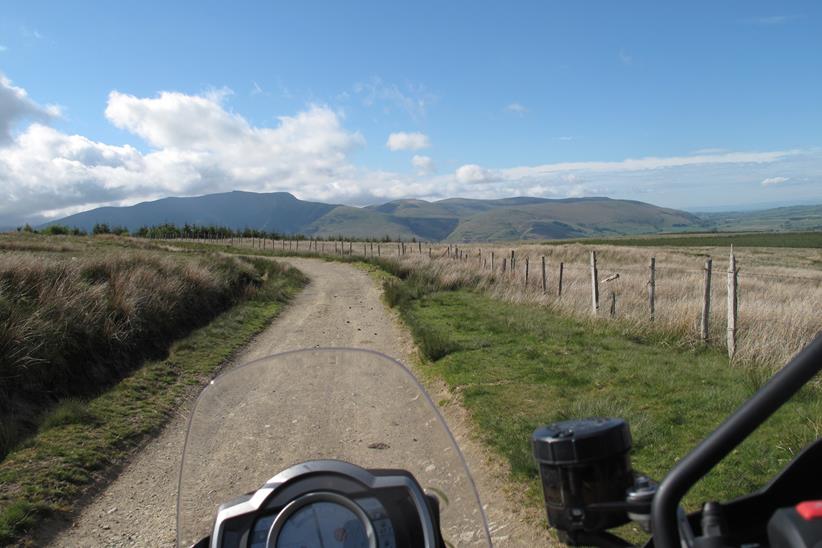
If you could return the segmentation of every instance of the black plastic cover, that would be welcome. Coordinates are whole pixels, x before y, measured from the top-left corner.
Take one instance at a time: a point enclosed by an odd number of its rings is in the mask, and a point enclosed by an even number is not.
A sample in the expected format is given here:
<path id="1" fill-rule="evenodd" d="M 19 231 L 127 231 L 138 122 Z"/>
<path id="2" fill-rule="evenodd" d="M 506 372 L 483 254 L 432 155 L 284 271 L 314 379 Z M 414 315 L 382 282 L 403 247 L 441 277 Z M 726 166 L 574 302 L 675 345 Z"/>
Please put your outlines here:
<path id="1" fill-rule="evenodd" d="M 620 418 L 590 418 L 584 419 L 562 421 L 538 428 L 532 435 L 533 455 L 538 462 L 557 465 L 589 462 L 628 452 L 633 445 L 628 423 Z"/>

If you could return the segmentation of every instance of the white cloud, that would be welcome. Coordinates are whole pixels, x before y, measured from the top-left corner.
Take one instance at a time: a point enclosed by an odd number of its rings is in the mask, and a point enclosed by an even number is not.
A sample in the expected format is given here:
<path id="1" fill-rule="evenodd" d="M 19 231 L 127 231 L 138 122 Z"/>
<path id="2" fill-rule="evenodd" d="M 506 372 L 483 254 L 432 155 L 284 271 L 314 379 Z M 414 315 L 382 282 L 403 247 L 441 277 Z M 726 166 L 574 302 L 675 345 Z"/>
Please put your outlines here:
<path id="1" fill-rule="evenodd" d="M 389 135 L 386 145 L 391 151 L 410 150 L 417 150 L 430 147 L 430 143 L 429 139 L 425 134 L 417 132 L 396 132 Z"/>
<path id="2" fill-rule="evenodd" d="M 429 175 L 436 172 L 436 168 L 432 158 L 428 156 L 420 155 L 414 155 L 411 161 L 413 166 L 416 168 L 418 175 L 422 176 Z"/>
<path id="3" fill-rule="evenodd" d="M 519 115 L 521 116 L 528 112 L 528 109 L 523 105 L 518 102 L 513 102 L 509 104 L 503 109 L 507 112 Z"/>
<path id="4" fill-rule="evenodd" d="M 339 197 L 358 192 L 351 183 L 357 179 L 356 169 L 346 160 L 349 151 L 364 144 L 362 135 L 344 129 L 337 114 L 327 107 L 314 105 L 295 115 L 280 117 L 277 127 L 254 127 L 239 115 L 227 111 L 220 102 L 225 96 L 224 92 L 195 95 L 164 92 L 153 98 L 140 98 L 118 92 L 111 92 L 105 114 L 112 123 L 143 138 L 153 149 L 145 154 L 130 146 L 114 146 L 93 141 L 78 135 L 67 135 L 39 123 L 32 124 L 0 151 L 0 219 L 20 218 L 50 211 L 55 214 L 83 205 L 123 204 L 158 196 L 200 194 L 236 188 L 261 191 L 288 190 L 316 199 Z M 19 90 L 12 95 L 21 102 L 26 92 Z M 1 87 L 7 97 L 11 88 L 6 85 Z M 24 101 L 29 110 L 39 110 Z M 21 110 L 17 104 L 13 117 Z"/>
<path id="5" fill-rule="evenodd" d="M 571 136 L 561 136 L 557 138 L 557 139 L 561 141 L 572 141 L 576 139 L 575 137 Z"/>
<path id="6" fill-rule="evenodd" d="M 409 83 L 402 87 L 396 84 L 385 82 L 379 77 L 374 77 L 369 81 L 356 83 L 353 88 L 354 93 L 361 98 L 362 104 L 369 107 L 380 107 L 386 115 L 395 110 L 403 111 L 415 121 L 420 121 L 426 117 L 428 107 L 436 101 L 436 96 L 431 93 L 422 85 Z"/>
<path id="7" fill-rule="evenodd" d="M 499 177 L 495 176 L 492 172 L 476 164 L 468 164 L 460 167 L 456 170 L 455 175 L 456 180 L 460 183 L 472 184 L 492 182 L 499 179 Z"/>
<path id="8" fill-rule="evenodd" d="M 14 86 L 6 76 L 0 73 L 0 146 L 11 141 L 13 128 L 18 122 L 30 118 L 41 120 L 59 116 L 59 108 L 55 106 L 42 106 L 30 99 L 24 89 Z"/>
<path id="9" fill-rule="evenodd" d="M 620 61 L 625 65 L 631 65 L 633 62 L 633 57 L 627 52 L 623 49 L 622 48 L 619 52 L 618 56 Z"/>
<path id="10" fill-rule="evenodd" d="M 24 25 L 20 27 L 20 31 L 23 37 L 29 39 L 35 39 L 39 40 L 45 37 L 36 29 L 32 29 Z"/>
<path id="11" fill-rule="evenodd" d="M 787 177 L 777 176 L 775 177 L 769 177 L 762 180 L 761 185 L 766 186 L 774 185 L 784 183 L 790 179 Z"/>
<path id="12" fill-rule="evenodd" d="M 2 77 L 0 81 L 0 135 L 6 142 L 0 148 L 0 226 L 10 226 L 48 216 L 52 218 L 103 205 L 123 205 L 166 196 L 188 196 L 236 189 L 262 192 L 288 191 L 303 199 L 359 205 L 409 197 L 432 199 L 450 197 L 497 198 L 515 195 L 554 197 L 602 195 L 638 199 L 675 207 L 729 202 L 734 195 L 758 196 L 750 188 L 751 181 L 762 181 L 765 187 L 791 179 L 792 198 L 819 201 L 822 176 L 822 149 L 751 152 L 715 152 L 680 156 L 631 158 L 615 161 L 566 162 L 492 169 L 478 164 L 466 164 L 447 174 L 436 175 L 432 158 L 417 153 L 411 160 L 416 173 L 403 174 L 362 168 L 352 164 L 351 153 L 365 143 L 361 134 L 344 128 L 342 116 L 325 105 L 312 105 L 267 127 L 256 126 L 229 108 L 230 90 L 216 89 L 196 96 L 166 91 L 149 98 L 113 91 L 104 112 L 109 122 L 144 139 L 149 149 L 146 153 L 127 145 L 112 145 L 59 131 L 44 124 L 56 111 L 33 102 L 23 90 Z M 404 133 L 389 137 L 388 145 L 402 151 L 430 145 L 424 134 Z"/>

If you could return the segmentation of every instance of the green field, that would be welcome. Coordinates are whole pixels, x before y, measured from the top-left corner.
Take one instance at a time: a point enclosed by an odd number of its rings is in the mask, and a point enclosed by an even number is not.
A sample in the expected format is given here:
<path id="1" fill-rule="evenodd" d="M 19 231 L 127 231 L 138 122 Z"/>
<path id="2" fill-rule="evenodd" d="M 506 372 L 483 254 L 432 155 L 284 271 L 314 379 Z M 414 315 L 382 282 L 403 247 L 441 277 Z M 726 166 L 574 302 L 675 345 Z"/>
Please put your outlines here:
<path id="1" fill-rule="evenodd" d="M 775 233 L 771 232 L 731 233 L 692 233 L 652 235 L 637 237 L 592 238 L 570 240 L 553 240 L 545 243 L 556 244 L 582 243 L 592 245 L 650 246 L 689 247 L 708 247 L 717 246 L 726 247 L 732 245 L 739 247 L 776 247 L 799 248 L 822 248 L 822 231 L 814 232 L 783 232 Z"/>
<path id="2" fill-rule="evenodd" d="M 721 350 L 692 348 L 665 337 L 648 338 L 626 335 L 616 327 L 559 318 L 547 308 L 504 303 L 466 290 L 442 291 L 413 279 L 404 282 L 386 281 L 386 300 L 399 308 L 423 354 L 425 372 L 443 378 L 454 393 L 459 395 L 478 427 L 482 439 L 509 462 L 514 480 L 527 486 L 529 504 L 541 509 L 541 493 L 529 446 L 530 433 L 539 425 L 571 417 L 618 416 L 629 420 L 635 442 L 633 456 L 635 468 L 660 480 L 673 464 L 766 381 L 765 374 L 732 368 Z M 685 501 L 691 509 L 706 499 L 728 499 L 759 487 L 786 464 L 795 453 L 822 433 L 822 402 L 817 391 L 807 388 L 693 489 Z"/>

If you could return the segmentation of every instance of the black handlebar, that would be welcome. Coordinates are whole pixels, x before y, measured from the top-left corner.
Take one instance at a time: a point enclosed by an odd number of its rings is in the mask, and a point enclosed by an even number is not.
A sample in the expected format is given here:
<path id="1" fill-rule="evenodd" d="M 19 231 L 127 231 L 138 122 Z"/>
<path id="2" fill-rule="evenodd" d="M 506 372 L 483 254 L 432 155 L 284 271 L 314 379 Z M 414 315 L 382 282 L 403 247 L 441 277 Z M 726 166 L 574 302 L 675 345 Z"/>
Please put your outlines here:
<path id="1" fill-rule="evenodd" d="M 751 398 L 675 466 L 662 481 L 653 500 L 651 513 L 655 547 L 674 548 L 680 545 L 676 514 L 679 503 L 690 488 L 788 400 L 822 368 L 822 332 L 797 355 Z"/>

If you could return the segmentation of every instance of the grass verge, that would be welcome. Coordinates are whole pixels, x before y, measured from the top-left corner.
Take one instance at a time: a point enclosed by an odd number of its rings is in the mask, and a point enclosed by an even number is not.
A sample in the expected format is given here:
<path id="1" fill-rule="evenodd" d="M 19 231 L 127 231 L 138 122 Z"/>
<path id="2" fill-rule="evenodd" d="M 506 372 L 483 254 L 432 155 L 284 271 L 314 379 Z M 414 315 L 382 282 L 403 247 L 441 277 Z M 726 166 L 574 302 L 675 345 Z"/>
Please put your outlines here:
<path id="1" fill-rule="evenodd" d="M 413 278 L 385 283 L 386 302 L 397 306 L 420 348 L 426 373 L 441 377 L 460 398 L 476 423 L 481 439 L 509 462 L 513 480 L 526 486 L 528 504 L 542 508 L 541 490 L 530 450 L 530 435 L 536 426 L 567 418 L 593 416 L 619 416 L 628 419 L 634 436 L 633 460 L 635 468 L 659 480 L 686 453 L 767 380 L 730 366 L 720 350 L 690 347 L 661 336 L 638 337 L 620 330 L 618 326 L 559 317 L 546 307 L 506 303 L 466 290 L 444 291 Z M 691 508 L 705 500 L 722 500 L 746 493 L 764 484 L 808 443 L 822 435 L 822 402 L 817 391 L 807 387 L 693 489 L 684 502 Z M 630 534 L 636 540 L 638 530 Z"/>
<path id="2" fill-rule="evenodd" d="M 157 432 L 173 414 L 182 400 L 208 381 L 230 356 L 270 323 L 288 301 L 307 281 L 298 270 L 262 259 L 250 259 L 251 263 L 262 275 L 264 284 L 246 299 L 222 314 L 210 323 L 173 343 L 166 358 L 148 362 L 106 392 L 89 400 L 68 399 L 63 401 L 42 421 L 39 432 L 16 448 L 0 464 L 0 546 L 16 542 L 42 517 L 70 511 L 74 502 L 108 471 L 121 462 L 151 434 Z"/>

